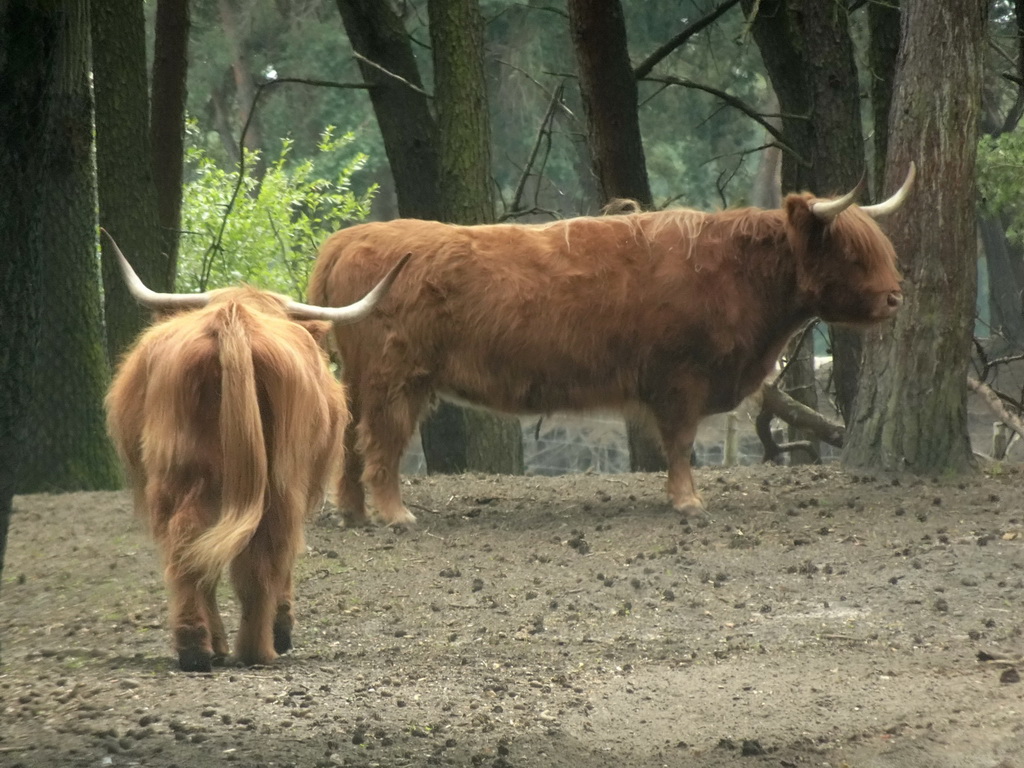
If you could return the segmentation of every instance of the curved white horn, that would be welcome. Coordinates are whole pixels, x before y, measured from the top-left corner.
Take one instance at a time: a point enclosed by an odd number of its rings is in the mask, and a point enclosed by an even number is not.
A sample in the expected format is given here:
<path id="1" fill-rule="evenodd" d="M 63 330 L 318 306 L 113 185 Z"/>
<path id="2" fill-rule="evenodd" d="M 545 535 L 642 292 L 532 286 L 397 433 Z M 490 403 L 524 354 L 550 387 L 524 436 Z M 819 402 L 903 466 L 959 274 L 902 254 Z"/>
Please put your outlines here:
<path id="1" fill-rule="evenodd" d="M 830 222 L 836 218 L 841 212 L 852 205 L 857 197 L 863 189 L 865 185 L 865 178 L 862 176 L 859 182 L 851 191 L 839 198 L 812 203 L 810 207 L 812 212 L 821 220 L 825 222 Z"/>
<path id="2" fill-rule="evenodd" d="M 899 190 L 886 200 L 873 205 L 864 206 L 860 209 L 873 218 L 882 217 L 890 214 L 897 210 L 905 201 L 916 177 L 916 165 L 912 160 L 906 178 Z"/>
<path id="3" fill-rule="evenodd" d="M 361 299 L 354 303 L 344 307 L 324 307 L 291 301 L 286 306 L 287 311 L 294 317 L 302 319 L 313 319 L 326 320 L 336 324 L 347 324 L 355 322 L 363 318 L 370 313 L 387 292 L 398 275 L 413 254 L 407 253 L 402 258 L 374 288 Z"/>
<path id="4" fill-rule="evenodd" d="M 167 311 L 177 309 L 192 309 L 202 307 L 209 303 L 210 293 L 190 294 L 183 294 L 161 293 L 153 291 L 147 287 L 137 275 L 111 235 L 105 229 L 101 228 L 102 233 L 106 235 L 112 245 L 118 260 L 122 274 L 129 291 L 136 301 L 148 308 L 159 311 Z"/>

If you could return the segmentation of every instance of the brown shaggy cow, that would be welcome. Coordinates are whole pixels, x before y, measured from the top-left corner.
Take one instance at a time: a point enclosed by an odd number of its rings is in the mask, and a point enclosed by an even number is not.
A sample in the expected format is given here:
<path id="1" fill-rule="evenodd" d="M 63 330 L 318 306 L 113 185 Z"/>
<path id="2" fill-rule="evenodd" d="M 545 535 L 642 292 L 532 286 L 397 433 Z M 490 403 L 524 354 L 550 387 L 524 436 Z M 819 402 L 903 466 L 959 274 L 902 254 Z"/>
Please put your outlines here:
<path id="1" fill-rule="evenodd" d="M 891 318 L 903 300 L 894 249 L 872 218 L 898 208 L 913 182 L 913 167 L 900 191 L 886 202 L 861 208 L 852 203 L 860 188 L 835 201 L 794 193 L 776 211 L 750 208 L 712 213 L 680 210 L 570 219 L 542 225 L 511 224 L 459 226 L 415 219 L 358 225 L 334 234 L 323 244 L 310 281 L 309 301 L 330 306 L 345 304 L 378 279 L 399 254 L 413 250 L 419 255 L 406 280 L 356 332 L 335 329 L 354 422 L 345 430 L 346 458 L 338 499 L 350 522 L 366 519 L 365 484 L 384 523 L 397 524 L 415 520 L 399 498 L 399 459 L 426 405 L 436 395 L 512 414 L 601 409 L 628 410 L 655 423 L 668 460 L 668 494 L 675 508 L 690 515 L 703 510 L 688 463 L 700 419 L 731 409 L 760 385 L 793 332 L 815 315 L 833 323 L 863 325 Z"/>
<path id="2" fill-rule="evenodd" d="M 136 512 L 146 520 L 164 560 L 174 644 L 182 671 L 208 671 L 227 657 L 230 648 L 216 601 L 216 586 L 226 565 L 242 608 L 235 646 L 235 659 L 242 664 L 266 664 L 290 648 L 293 623 L 291 570 L 302 543 L 304 517 L 323 500 L 325 485 L 341 461 L 342 432 L 348 421 L 343 387 L 332 374 L 321 344 L 332 324 L 355 322 L 370 312 L 397 274 L 403 259 L 361 303 L 335 310 L 305 305 L 249 287 L 229 288 L 202 294 L 154 294 L 143 285 L 114 244 L 126 281 L 138 301 L 162 313 L 172 313 L 145 331 L 123 359 L 106 398 L 109 432 L 124 464 L 134 495 Z"/>

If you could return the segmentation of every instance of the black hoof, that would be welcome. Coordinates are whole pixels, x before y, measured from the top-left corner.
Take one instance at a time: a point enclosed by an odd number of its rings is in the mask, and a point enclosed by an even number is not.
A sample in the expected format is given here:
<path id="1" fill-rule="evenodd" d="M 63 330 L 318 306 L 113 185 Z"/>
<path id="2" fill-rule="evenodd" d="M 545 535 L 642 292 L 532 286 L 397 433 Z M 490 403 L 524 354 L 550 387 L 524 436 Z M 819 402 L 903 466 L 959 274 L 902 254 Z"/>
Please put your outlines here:
<path id="1" fill-rule="evenodd" d="M 275 627 L 274 632 L 274 649 L 277 654 L 285 654 L 293 648 L 291 633 L 290 629 L 279 628 Z"/>
<path id="2" fill-rule="evenodd" d="M 213 657 L 211 653 L 195 649 L 184 649 L 179 652 L 179 665 L 181 670 L 187 672 L 212 672 L 212 667 Z"/>

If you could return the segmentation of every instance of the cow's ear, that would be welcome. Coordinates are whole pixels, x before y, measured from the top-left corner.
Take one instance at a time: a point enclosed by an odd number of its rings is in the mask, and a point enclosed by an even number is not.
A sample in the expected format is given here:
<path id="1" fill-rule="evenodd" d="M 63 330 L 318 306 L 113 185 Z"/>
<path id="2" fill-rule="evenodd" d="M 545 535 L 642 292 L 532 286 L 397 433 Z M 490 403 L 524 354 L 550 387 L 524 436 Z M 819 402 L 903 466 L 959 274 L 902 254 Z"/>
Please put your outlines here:
<path id="1" fill-rule="evenodd" d="M 309 320 L 296 321 L 311 335 L 318 345 L 324 345 L 333 326 L 329 321 Z"/>
<path id="2" fill-rule="evenodd" d="M 810 208 L 811 199 L 809 195 L 790 194 L 785 199 L 783 205 L 786 221 L 787 238 L 795 254 L 801 260 L 821 245 L 828 225 L 816 216 Z"/>

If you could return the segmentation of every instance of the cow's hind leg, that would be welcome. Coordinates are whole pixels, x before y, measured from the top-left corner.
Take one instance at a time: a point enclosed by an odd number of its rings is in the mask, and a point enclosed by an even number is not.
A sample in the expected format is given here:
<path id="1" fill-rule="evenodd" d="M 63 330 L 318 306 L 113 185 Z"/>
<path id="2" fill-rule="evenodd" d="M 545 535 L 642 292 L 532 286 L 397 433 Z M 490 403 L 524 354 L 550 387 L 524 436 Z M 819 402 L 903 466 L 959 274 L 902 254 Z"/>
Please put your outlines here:
<path id="1" fill-rule="evenodd" d="M 246 666 L 271 663 L 281 651 L 290 649 L 292 624 L 290 591 L 290 578 L 294 557 L 293 541 L 288 540 L 276 541 L 276 533 L 261 525 L 245 550 L 236 557 L 230 566 L 232 582 L 241 605 L 241 618 L 235 645 L 234 660 Z M 287 606 L 282 613 L 281 599 L 283 595 L 288 595 Z"/>
<path id="2" fill-rule="evenodd" d="M 159 537 L 165 558 L 165 580 L 170 596 L 170 618 L 174 647 L 178 655 L 179 665 L 183 671 L 198 672 L 211 672 L 215 651 L 210 622 L 209 595 L 216 587 L 216 574 L 204 583 L 203 576 L 183 564 L 185 553 L 204 527 L 204 516 L 195 492 L 186 495 L 167 518 L 166 528 L 160 530 Z M 216 628 L 223 634 L 218 614 Z"/>
<path id="3" fill-rule="evenodd" d="M 166 581 L 170 595 L 170 619 L 174 645 L 182 672 L 208 672 L 212 670 L 214 655 L 211 632 L 207 623 L 204 588 L 199 583 L 195 574 L 181 569 L 172 563 L 167 568 Z"/>
<path id="4" fill-rule="evenodd" d="M 294 627 L 293 602 L 293 592 L 291 568 L 285 574 L 277 596 L 277 605 L 273 625 L 273 642 L 275 651 L 279 654 L 284 654 L 292 649 L 292 634 Z"/>
<path id="5" fill-rule="evenodd" d="M 219 610 L 216 595 L 219 579 L 206 583 L 203 587 L 204 608 L 211 637 L 211 644 L 213 656 L 212 661 L 213 665 L 223 665 L 230 652 L 230 648 L 225 628 Z"/>
<path id="6" fill-rule="evenodd" d="M 406 386 L 396 390 L 383 387 L 365 391 L 358 427 L 358 448 L 364 463 L 362 478 L 364 486 L 369 488 L 377 514 L 383 523 L 390 525 L 412 524 L 416 519 L 401 500 L 399 469 L 402 456 L 414 431 L 427 398 L 426 393 L 410 393 Z"/>

